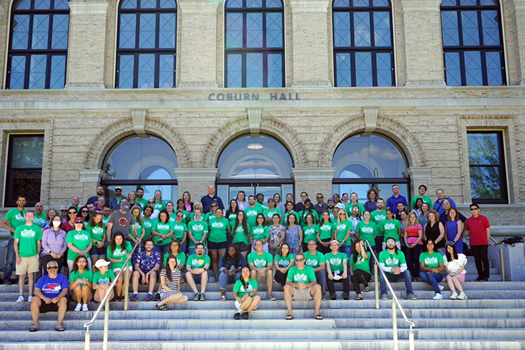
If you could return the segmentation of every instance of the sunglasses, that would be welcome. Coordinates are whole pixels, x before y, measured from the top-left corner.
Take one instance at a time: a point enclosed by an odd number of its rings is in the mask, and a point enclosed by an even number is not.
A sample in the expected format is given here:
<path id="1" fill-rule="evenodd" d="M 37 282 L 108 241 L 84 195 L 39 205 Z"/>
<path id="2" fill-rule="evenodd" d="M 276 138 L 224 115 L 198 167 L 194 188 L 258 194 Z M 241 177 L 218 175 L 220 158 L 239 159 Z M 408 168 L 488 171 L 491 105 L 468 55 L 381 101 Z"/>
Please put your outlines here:
<path id="1" fill-rule="evenodd" d="M 47 267 L 48 270 L 55 270 L 59 268 L 56 266 L 52 266 L 54 267 Z"/>
<path id="2" fill-rule="evenodd" d="M 76 210 L 75 212 L 68 212 L 68 214 L 77 214 Z"/>
<path id="3" fill-rule="evenodd" d="M 67 212 L 69 210 L 65 209 L 63 210 L 60 211 L 62 212 Z"/>
<path id="4" fill-rule="evenodd" d="M 82 213 L 88 213 L 88 211 L 86 210 L 82 210 Z"/>
<path id="5" fill-rule="evenodd" d="M 470 211 L 474 211 L 479 210 L 479 208 L 470 208 Z"/>
<path id="6" fill-rule="evenodd" d="M 214 204 L 212 205 L 210 206 L 212 207 L 217 207 L 219 205 Z"/>
<path id="7" fill-rule="evenodd" d="M 305 261 L 305 258 L 301 258 L 303 259 L 296 259 L 297 262 L 300 262 Z"/>
<path id="8" fill-rule="evenodd" d="M 78 222 L 73 222 L 76 224 L 82 224 L 84 223 L 80 221 Z"/>

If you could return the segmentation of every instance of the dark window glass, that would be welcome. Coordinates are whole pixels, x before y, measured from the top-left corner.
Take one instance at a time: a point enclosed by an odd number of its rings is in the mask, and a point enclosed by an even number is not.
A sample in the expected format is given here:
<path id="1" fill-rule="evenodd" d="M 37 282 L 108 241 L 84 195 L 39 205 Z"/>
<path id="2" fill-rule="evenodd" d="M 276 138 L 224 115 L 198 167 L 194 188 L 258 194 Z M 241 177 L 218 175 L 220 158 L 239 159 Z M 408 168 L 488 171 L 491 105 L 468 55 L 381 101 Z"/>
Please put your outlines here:
<path id="1" fill-rule="evenodd" d="M 441 14 L 443 45 L 446 74 L 445 78 L 448 86 L 495 85 L 505 85 L 505 68 L 504 66 L 500 8 L 497 0 L 443 0 L 441 6 Z"/>
<path id="2" fill-rule="evenodd" d="M 6 88 L 11 89 L 63 89 L 65 85 L 69 22 L 69 9 L 68 2 L 64 0 L 16 0 L 13 5 L 11 15 L 10 42 L 8 60 Z"/>
<path id="3" fill-rule="evenodd" d="M 472 199 L 474 201 L 488 203 L 507 203 L 506 175 L 503 146 L 503 137 L 502 132 L 496 131 L 485 132 L 475 131 L 467 133 L 468 139 L 469 159 Z"/>
<path id="4" fill-rule="evenodd" d="M 226 87 L 284 87 L 284 13 L 282 0 L 227 0 L 226 5 L 225 21 L 226 31 L 225 50 L 226 72 Z"/>
<path id="5" fill-rule="evenodd" d="M 393 86 L 395 82 L 394 72 L 393 39 L 391 5 L 389 0 L 335 0 L 333 4 L 334 57 L 335 63 L 335 85 L 339 87 L 362 86 Z"/>
<path id="6" fill-rule="evenodd" d="M 9 135 L 8 158 L 6 176 L 6 189 L 5 206 L 9 207 L 16 206 L 16 201 L 18 196 L 24 196 L 28 202 L 28 206 L 32 206 L 40 201 L 40 194 L 42 173 L 43 151 L 44 135 Z"/>
<path id="7" fill-rule="evenodd" d="M 117 55 L 117 71 L 116 88 L 175 88 L 176 52 L 176 25 L 177 17 L 175 0 L 124 0 L 120 3 L 119 12 Z"/>

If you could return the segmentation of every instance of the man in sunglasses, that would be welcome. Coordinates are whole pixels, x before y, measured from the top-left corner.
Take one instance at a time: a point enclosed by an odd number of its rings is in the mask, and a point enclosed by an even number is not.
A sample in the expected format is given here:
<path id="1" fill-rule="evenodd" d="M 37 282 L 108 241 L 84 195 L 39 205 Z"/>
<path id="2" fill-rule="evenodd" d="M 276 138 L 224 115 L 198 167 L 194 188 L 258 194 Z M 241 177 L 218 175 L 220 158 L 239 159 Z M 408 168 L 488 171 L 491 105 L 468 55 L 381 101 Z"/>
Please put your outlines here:
<path id="1" fill-rule="evenodd" d="M 490 276 L 490 269 L 488 257 L 488 247 L 490 239 L 490 224 L 488 218 L 480 214 L 480 208 L 478 204 L 472 202 L 470 209 L 472 216 L 466 220 L 465 227 L 466 233 L 470 238 L 470 242 L 472 253 L 475 259 L 475 262 L 478 274 L 476 281 L 488 281 Z"/>
<path id="2" fill-rule="evenodd" d="M 29 329 L 30 332 L 35 332 L 39 330 L 39 313 L 58 312 L 58 318 L 55 330 L 61 332 L 65 330 L 62 324 L 67 308 L 67 300 L 66 296 L 69 288 L 67 278 L 61 274 L 58 273 L 58 266 L 57 262 L 52 260 L 47 264 L 46 268 L 48 273 L 39 279 L 35 287 L 35 296 L 32 300 L 31 305 L 31 313 L 33 321 L 33 325 Z"/>
<path id="3" fill-rule="evenodd" d="M 381 268 L 390 282 L 396 282 L 404 279 L 407 292 L 407 299 L 412 300 L 416 300 L 417 298 L 413 292 L 411 275 L 407 267 L 405 256 L 403 252 L 397 248 L 395 239 L 390 237 L 386 241 L 386 249 L 379 254 L 379 264 Z M 381 299 L 386 300 L 387 298 L 386 283 L 382 274 L 379 274 L 380 280 Z"/>

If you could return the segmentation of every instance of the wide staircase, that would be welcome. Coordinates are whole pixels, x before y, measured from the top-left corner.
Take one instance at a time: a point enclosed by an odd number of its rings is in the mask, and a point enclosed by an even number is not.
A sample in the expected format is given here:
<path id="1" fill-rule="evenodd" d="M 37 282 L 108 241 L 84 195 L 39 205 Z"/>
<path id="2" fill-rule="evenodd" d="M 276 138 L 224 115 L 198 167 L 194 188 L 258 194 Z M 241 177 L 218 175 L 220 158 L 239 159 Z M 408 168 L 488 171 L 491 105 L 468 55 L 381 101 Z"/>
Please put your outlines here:
<path id="1" fill-rule="evenodd" d="M 233 320 L 234 304 L 232 292 L 227 293 L 227 302 L 220 301 L 219 283 L 211 283 L 206 294 L 207 300 L 169 307 L 169 311 L 157 311 L 154 302 L 145 302 L 146 290 L 141 286 L 138 302 L 130 302 L 128 311 L 124 311 L 124 302 L 111 302 L 109 316 L 109 349 L 143 350 L 160 349 L 327 349 L 393 349 L 392 301 L 379 300 L 380 308 L 376 310 L 374 284 L 370 284 L 372 291 L 364 294 L 365 301 L 355 301 L 353 290 L 349 301 L 342 300 L 340 286 L 337 301 L 324 300 L 320 309 L 325 320 L 314 320 L 313 302 L 294 302 L 294 321 L 284 320 L 287 313 L 281 286 L 276 284 L 273 294 L 278 301 L 266 301 L 266 287 L 261 287 L 259 293 L 263 299 L 258 309 L 251 313 L 249 320 Z M 429 285 L 417 282 L 413 285 L 418 300 L 405 300 L 406 294 L 403 283 L 394 283 L 393 287 L 409 319 L 414 323 L 415 349 L 502 349 L 525 349 L 525 282 L 504 282 L 496 269 L 492 269 L 492 276 L 490 282 L 472 282 L 476 276 L 474 262 L 469 258 L 466 290 L 468 301 L 448 300 L 451 293 L 446 286 L 442 293 L 445 300 L 432 300 L 434 293 Z M 64 324 L 66 331 L 62 333 L 54 331 L 57 313 L 42 314 L 40 318 L 40 331 L 33 333 L 27 331 L 32 324 L 29 303 L 17 304 L 17 286 L 0 285 L 0 350 L 79 350 L 85 347 L 85 323 L 92 318 L 93 312 L 67 312 Z M 90 349 L 102 349 L 104 317 L 102 312 L 90 330 Z M 397 320 L 400 349 L 409 349 L 409 329 L 398 308 Z M 186 283 L 182 285 L 183 292 L 192 300 L 193 294 Z M 90 303 L 90 310 L 95 310 L 98 304 Z M 70 302 L 70 311 L 76 304 Z"/>

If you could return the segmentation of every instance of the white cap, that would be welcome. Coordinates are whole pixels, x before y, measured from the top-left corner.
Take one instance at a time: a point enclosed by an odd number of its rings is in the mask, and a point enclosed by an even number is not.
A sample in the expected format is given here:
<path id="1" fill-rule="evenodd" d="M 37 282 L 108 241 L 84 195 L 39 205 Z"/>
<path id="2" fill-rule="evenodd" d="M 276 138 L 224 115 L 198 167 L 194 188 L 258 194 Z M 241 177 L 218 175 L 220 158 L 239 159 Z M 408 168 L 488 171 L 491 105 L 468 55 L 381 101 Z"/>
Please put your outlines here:
<path id="1" fill-rule="evenodd" d="M 99 259 L 95 264 L 96 269 L 97 268 L 100 268 L 104 266 L 107 266 L 111 263 L 103 259 Z"/>

